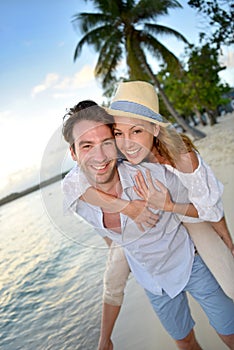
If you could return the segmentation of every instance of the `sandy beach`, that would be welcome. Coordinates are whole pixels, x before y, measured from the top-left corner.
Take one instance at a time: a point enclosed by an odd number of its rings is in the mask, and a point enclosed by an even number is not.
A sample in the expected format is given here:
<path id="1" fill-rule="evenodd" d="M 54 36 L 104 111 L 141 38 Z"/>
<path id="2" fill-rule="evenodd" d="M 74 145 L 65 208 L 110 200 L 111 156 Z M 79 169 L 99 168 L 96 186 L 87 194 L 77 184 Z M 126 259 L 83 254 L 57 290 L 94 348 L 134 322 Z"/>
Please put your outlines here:
<path id="1" fill-rule="evenodd" d="M 128 283 L 124 303 L 120 315 L 115 326 L 113 336 L 114 350 L 172 350 L 177 349 L 173 341 L 163 328 L 155 315 L 147 298 L 144 293 L 143 289 L 137 284 L 132 275 Z M 234 112 L 218 118 L 218 124 L 212 127 L 208 126 L 199 128 L 205 132 L 207 136 L 203 139 L 195 142 L 201 155 L 204 159 L 212 168 L 217 177 L 224 185 L 224 190 L 223 199 L 226 218 L 230 231 L 234 238 L 234 222 L 233 209 L 234 187 L 233 179 L 234 169 Z M 193 299 L 189 297 L 193 317 L 196 323 L 195 330 L 198 341 L 204 350 L 225 350 L 227 348 L 221 341 L 209 324 L 205 314 L 197 303 Z"/>

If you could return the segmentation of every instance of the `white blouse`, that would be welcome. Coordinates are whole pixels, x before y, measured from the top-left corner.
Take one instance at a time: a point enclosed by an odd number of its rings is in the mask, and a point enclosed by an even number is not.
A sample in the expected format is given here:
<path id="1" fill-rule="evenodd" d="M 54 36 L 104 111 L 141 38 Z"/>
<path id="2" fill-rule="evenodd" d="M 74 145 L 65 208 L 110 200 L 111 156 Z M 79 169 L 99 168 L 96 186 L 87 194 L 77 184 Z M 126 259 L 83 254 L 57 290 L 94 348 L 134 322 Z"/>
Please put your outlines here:
<path id="1" fill-rule="evenodd" d="M 211 168 L 204 161 L 198 153 L 197 154 L 199 164 L 193 173 L 184 173 L 176 169 L 171 166 L 166 164 L 165 166 L 168 170 L 176 175 L 187 189 L 189 199 L 198 211 L 199 218 L 205 221 L 209 221 L 216 222 L 222 218 L 224 214 L 222 201 L 221 197 L 223 193 L 224 186 L 215 176 Z"/>
<path id="2" fill-rule="evenodd" d="M 184 173 L 167 164 L 163 164 L 169 171 L 177 176 L 188 191 L 188 197 L 190 201 L 195 207 L 197 210 L 200 221 L 208 221 L 217 222 L 222 218 L 224 214 L 222 201 L 221 197 L 223 193 L 223 185 L 215 176 L 212 170 L 204 161 L 198 153 L 197 154 L 199 164 L 193 173 Z M 64 208 L 65 212 L 70 209 L 74 210 L 75 202 L 91 185 L 90 185 L 85 176 L 78 166 L 76 165 L 67 175 L 63 184 L 63 191 L 65 195 L 64 202 Z M 190 222 L 194 222 L 194 218 L 186 217 L 178 215 L 182 221 Z"/>

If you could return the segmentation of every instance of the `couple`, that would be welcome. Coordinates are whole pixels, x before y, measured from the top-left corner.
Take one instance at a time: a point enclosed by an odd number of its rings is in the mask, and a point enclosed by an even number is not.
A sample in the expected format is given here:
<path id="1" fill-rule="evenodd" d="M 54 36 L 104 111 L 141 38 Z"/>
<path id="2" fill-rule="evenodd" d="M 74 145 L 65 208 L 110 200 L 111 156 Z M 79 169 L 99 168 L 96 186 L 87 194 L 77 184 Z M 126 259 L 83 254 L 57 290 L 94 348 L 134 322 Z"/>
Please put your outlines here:
<path id="1" fill-rule="evenodd" d="M 123 273 L 125 282 L 129 272 L 128 265 L 137 280 L 144 288 L 155 311 L 166 329 L 181 349 L 201 349 L 196 341 L 193 330 L 194 322 L 191 317 L 184 291 L 188 291 L 200 302 L 211 322 L 223 341 L 232 349 L 234 340 L 234 310 L 233 301 L 225 295 L 200 258 L 195 252 L 195 246 L 178 218 L 178 213 L 183 216 L 183 222 L 189 219 L 183 215 L 199 216 L 202 220 L 217 221 L 213 226 L 229 247 L 233 250 L 233 244 L 225 224 L 220 198 L 222 189 L 212 173 L 195 151 L 192 144 L 184 137 L 181 143 L 177 134 L 164 126 L 168 125 L 158 113 L 157 96 L 152 86 L 143 82 L 121 83 L 108 112 L 97 106 L 86 108 L 81 106 L 80 113 L 73 109 L 64 124 L 63 132 L 65 139 L 69 142 L 72 156 L 82 170 L 74 168 L 64 180 L 64 190 L 66 205 L 74 210 L 97 228 L 99 234 L 123 248 L 112 249 L 111 255 L 122 254 Z M 120 304 L 107 303 L 103 307 L 103 325 L 100 340 L 99 349 L 113 349 L 110 337 L 112 327 L 120 309 Z M 120 150 L 131 163 L 138 164 L 144 159 L 148 162 L 133 166 L 126 162 L 116 164 L 116 154 L 115 140 Z M 147 208 L 143 209 L 142 220 L 137 221 L 137 214 L 147 200 Z M 205 177 L 209 179 L 209 190 L 204 187 Z M 198 181 L 191 186 L 193 174 Z M 145 182 L 143 173 L 149 183 L 149 191 Z M 220 318 L 221 313 L 225 314 L 226 320 Z M 106 319 L 110 320 L 112 316 L 110 324 L 105 324 Z M 159 190 L 154 187 L 155 179 L 160 180 L 155 183 Z M 116 272 L 113 266 L 108 271 Z M 110 114 L 117 116 L 114 121 Z M 155 204 L 161 197 L 161 203 Z M 154 211 L 148 210 L 151 206 Z"/>

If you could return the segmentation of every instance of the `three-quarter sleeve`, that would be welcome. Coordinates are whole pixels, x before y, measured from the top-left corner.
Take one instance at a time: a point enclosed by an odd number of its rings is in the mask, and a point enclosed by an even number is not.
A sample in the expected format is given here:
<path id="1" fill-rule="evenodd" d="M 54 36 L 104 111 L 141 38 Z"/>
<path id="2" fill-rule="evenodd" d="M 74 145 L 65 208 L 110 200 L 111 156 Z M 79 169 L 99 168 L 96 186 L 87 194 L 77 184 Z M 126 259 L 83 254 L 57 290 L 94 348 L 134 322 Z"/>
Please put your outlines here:
<path id="1" fill-rule="evenodd" d="M 91 185 L 88 181 L 85 175 L 78 165 L 76 165 L 65 177 L 63 180 L 62 184 L 63 200 L 63 204 L 64 212 L 65 214 L 69 212 L 70 210 L 74 210 L 75 206 L 75 204 Z"/>
<path id="2" fill-rule="evenodd" d="M 167 169 L 175 174 L 179 178 L 183 185 L 187 188 L 188 192 L 188 197 L 191 202 L 196 208 L 198 212 L 199 218 L 205 221 L 209 221 L 216 222 L 220 220 L 224 215 L 222 199 L 221 199 L 223 192 L 223 185 L 215 176 L 209 165 L 206 164 L 199 154 L 197 155 L 199 162 L 197 169 L 192 173 L 185 173 L 181 172 L 174 168 L 166 164 Z"/>

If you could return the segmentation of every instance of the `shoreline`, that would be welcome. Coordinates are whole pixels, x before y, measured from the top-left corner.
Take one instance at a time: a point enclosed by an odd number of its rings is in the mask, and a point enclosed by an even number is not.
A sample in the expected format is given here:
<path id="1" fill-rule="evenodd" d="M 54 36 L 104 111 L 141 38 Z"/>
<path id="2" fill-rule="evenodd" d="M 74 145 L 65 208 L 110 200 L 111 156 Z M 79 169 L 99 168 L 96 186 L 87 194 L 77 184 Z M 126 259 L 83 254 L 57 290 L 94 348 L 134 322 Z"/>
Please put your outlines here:
<path id="1" fill-rule="evenodd" d="M 37 184 L 18 192 L 14 192 L 0 199 L 0 206 L 1 206 L 10 202 L 11 202 L 38 190 L 42 188 L 50 185 L 54 183 L 63 179 L 68 172 L 69 170 L 65 172 L 64 172 L 61 174 L 55 176 L 47 180 L 42 181 L 41 183 Z"/>

